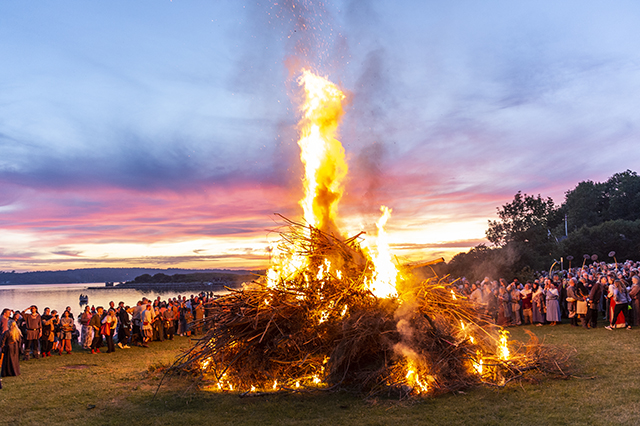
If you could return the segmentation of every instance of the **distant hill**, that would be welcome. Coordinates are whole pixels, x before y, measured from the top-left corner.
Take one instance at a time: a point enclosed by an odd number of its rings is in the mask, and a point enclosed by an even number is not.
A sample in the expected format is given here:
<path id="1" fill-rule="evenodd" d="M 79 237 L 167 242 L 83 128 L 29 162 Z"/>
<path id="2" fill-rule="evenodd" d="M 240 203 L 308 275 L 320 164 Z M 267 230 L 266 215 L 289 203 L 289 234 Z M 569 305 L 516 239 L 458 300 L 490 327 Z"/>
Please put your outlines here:
<path id="1" fill-rule="evenodd" d="M 0 285 L 19 284 L 95 283 L 108 282 L 117 282 L 132 281 L 137 277 L 147 274 L 149 275 L 162 274 L 168 275 L 181 274 L 206 273 L 240 274 L 243 275 L 249 274 L 253 271 L 245 270 L 207 269 L 183 269 L 175 268 L 161 269 L 139 268 L 89 268 L 85 269 L 74 269 L 62 271 L 47 271 L 27 272 L 21 273 L 0 271 Z"/>

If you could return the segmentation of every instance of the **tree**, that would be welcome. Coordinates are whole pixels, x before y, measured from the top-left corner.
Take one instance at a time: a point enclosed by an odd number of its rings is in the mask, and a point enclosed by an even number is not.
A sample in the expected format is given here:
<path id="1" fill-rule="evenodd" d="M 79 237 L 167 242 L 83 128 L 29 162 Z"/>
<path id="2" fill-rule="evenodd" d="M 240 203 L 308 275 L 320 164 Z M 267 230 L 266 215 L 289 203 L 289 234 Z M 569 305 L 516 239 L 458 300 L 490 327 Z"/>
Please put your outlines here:
<path id="1" fill-rule="evenodd" d="M 572 190 L 565 192 L 565 201 L 561 208 L 567 214 L 568 228 L 572 231 L 576 230 L 584 226 L 588 227 L 597 225 L 603 222 L 608 214 L 608 210 L 609 200 L 605 193 L 605 184 L 601 183 L 595 183 L 591 181 L 582 181 Z"/>
<path id="2" fill-rule="evenodd" d="M 536 197 L 518 192 L 513 201 L 498 208 L 499 221 L 489 221 L 489 227 L 486 233 L 487 239 L 496 246 L 503 247 L 512 242 L 531 242 L 537 245 L 548 241 L 549 229 L 552 225 L 550 221 L 555 217 L 556 208 L 553 201 L 550 197 L 543 199 L 540 195 Z"/>
<path id="3" fill-rule="evenodd" d="M 625 220 L 635 220 L 640 218 L 640 177 L 633 171 L 627 170 L 624 172 L 615 174 L 604 184 L 605 188 L 605 195 L 609 201 L 608 220 L 614 220 L 620 219 Z"/>

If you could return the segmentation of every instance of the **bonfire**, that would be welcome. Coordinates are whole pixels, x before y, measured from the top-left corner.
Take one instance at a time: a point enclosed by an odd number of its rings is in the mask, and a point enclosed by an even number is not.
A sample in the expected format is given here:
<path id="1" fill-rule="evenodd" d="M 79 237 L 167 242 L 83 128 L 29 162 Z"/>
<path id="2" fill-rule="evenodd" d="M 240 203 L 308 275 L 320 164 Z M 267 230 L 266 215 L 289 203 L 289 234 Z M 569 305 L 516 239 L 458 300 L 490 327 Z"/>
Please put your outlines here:
<path id="1" fill-rule="evenodd" d="M 455 280 L 433 274 L 427 278 L 415 273 L 435 262 L 407 265 L 394 264 L 384 228 L 392 209 L 381 207 L 382 216 L 376 225 L 378 235 L 370 236 L 363 233 L 344 237 L 336 224 L 338 206 L 342 193 L 342 182 L 347 173 L 344 149 L 335 136 L 342 113 L 343 94 L 339 87 L 305 69 L 299 81 L 306 94 L 300 126 L 301 159 L 305 167 L 305 195 L 301 202 L 303 219 L 295 222 L 279 215 L 282 226 L 278 232 L 279 240 L 272 252 L 272 264 L 266 274 L 240 290 L 233 290 L 209 303 L 209 314 L 203 321 L 207 333 L 176 361 L 173 370 L 196 372 L 205 388 L 249 394 L 344 389 L 368 395 L 391 395 L 405 397 L 455 391 L 483 384 L 500 387 L 533 371 L 564 374 L 561 366 L 567 358 L 565 354 L 539 343 L 534 336 L 527 345 L 510 343 L 507 332 L 494 325 L 479 307 L 458 293 Z"/>

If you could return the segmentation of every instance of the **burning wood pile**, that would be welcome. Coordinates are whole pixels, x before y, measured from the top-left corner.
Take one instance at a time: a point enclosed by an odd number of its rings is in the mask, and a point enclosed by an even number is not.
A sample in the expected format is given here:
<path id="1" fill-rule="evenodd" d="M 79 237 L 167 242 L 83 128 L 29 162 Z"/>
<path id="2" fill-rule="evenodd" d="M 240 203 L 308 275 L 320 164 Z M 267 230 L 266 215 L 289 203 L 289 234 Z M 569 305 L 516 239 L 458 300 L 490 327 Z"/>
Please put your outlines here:
<path id="1" fill-rule="evenodd" d="M 273 251 L 272 265 L 266 276 L 239 291 L 234 290 L 210 303 L 205 324 L 206 334 L 173 365 L 175 370 L 195 372 L 214 390 L 263 393 L 312 389 L 345 389 L 369 395 L 391 395 L 404 397 L 454 391 L 482 384 L 501 386 L 531 371 L 562 374 L 561 365 L 566 361 L 567 355 L 540 344 L 533 338 L 528 345 L 508 344 L 507 333 L 496 326 L 470 301 L 456 292 L 447 277 L 420 279 L 410 270 L 393 264 L 383 227 L 392 211 L 383 206 L 377 237 L 373 239 L 361 233 L 350 238 L 340 236 L 335 223 L 336 206 L 341 194 L 339 181 L 346 173 L 343 148 L 333 136 L 341 113 L 342 92 L 325 79 L 306 72 L 301 79 L 307 95 L 302 125 L 301 156 L 306 168 L 305 182 L 306 196 L 301 202 L 305 214 L 304 223 L 284 219 L 279 242 Z"/>

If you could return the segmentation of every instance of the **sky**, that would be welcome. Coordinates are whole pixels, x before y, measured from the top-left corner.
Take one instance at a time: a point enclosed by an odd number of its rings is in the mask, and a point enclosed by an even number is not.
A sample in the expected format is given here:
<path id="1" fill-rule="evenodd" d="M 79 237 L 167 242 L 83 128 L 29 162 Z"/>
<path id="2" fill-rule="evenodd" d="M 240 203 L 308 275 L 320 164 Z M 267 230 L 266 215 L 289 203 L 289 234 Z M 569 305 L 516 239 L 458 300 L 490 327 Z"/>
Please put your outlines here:
<path id="1" fill-rule="evenodd" d="M 0 2 L 0 237 L 0 271 L 59 270 L 90 267 L 262 268 L 268 264 L 268 254 L 283 224 L 277 213 L 294 220 L 301 218 L 302 171 L 297 144 L 301 91 L 297 81 L 304 66 L 337 83 L 347 96 L 339 137 L 346 151 L 349 170 L 339 211 L 341 229 L 348 235 L 373 230 L 383 204 L 393 210 L 387 225 L 391 247 L 400 262 L 449 258 L 486 241 L 487 220 L 496 220 L 496 208 L 511 201 L 516 192 L 552 197 L 557 204 L 563 203 L 565 192 L 585 180 L 600 182 L 620 171 L 637 170 L 640 159 L 640 3 L 633 1 L 600 2 L 582 1 L 328 1 L 154 0 L 94 2 L 65 0 Z"/>

